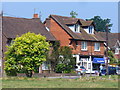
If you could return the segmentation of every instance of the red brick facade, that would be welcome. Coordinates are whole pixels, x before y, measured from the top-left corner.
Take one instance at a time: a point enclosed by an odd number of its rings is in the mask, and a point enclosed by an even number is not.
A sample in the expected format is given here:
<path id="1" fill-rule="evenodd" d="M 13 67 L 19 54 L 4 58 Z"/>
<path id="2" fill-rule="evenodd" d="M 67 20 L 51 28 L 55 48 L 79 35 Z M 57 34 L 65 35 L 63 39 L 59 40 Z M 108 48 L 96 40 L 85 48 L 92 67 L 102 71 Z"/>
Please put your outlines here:
<path id="1" fill-rule="evenodd" d="M 44 25 L 48 25 L 46 26 L 49 27 L 50 31 L 54 36 L 56 39 L 60 41 L 60 45 L 63 46 L 68 46 L 70 42 L 69 38 L 70 40 L 71 38 L 72 37 L 68 35 L 62 28 L 63 27 L 60 27 L 58 23 L 56 23 L 53 19 L 49 19 L 48 23 L 49 22 L 49 24 L 47 23 Z"/>
<path id="2" fill-rule="evenodd" d="M 87 50 L 85 51 L 81 50 L 81 41 L 78 41 L 78 45 L 75 45 L 75 43 L 72 43 L 71 47 L 73 48 L 73 54 L 77 54 L 86 55 L 96 55 L 94 56 L 98 55 L 103 56 L 104 54 L 104 45 L 101 41 L 100 44 L 100 51 L 95 51 L 94 48 L 94 43 L 96 42 L 93 42 L 87 41 Z"/>

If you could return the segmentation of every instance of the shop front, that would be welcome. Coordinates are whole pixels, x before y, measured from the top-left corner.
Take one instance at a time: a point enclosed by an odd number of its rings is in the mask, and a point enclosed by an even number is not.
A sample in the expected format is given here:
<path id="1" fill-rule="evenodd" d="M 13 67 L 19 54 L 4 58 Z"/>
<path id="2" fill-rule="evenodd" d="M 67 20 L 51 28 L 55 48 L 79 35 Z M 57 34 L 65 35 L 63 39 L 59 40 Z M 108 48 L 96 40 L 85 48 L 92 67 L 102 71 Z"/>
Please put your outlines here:
<path id="1" fill-rule="evenodd" d="M 105 59 L 103 58 L 93 58 L 93 70 L 96 71 L 96 70 L 99 71 L 100 70 L 100 66 L 105 66 Z"/>

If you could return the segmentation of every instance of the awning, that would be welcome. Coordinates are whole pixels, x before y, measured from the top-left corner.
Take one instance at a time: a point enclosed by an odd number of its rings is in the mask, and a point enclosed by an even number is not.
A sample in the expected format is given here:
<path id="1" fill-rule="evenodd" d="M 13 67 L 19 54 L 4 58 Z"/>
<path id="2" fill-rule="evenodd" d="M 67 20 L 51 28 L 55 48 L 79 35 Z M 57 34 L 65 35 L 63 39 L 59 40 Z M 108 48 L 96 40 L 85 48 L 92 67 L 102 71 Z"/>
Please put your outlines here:
<path id="1" fill-rule="evenodd" d="M 96 63 L 105 64 L 105 59 L 103 58 L 94 58 L 93 61 L 93 63 Z"/>

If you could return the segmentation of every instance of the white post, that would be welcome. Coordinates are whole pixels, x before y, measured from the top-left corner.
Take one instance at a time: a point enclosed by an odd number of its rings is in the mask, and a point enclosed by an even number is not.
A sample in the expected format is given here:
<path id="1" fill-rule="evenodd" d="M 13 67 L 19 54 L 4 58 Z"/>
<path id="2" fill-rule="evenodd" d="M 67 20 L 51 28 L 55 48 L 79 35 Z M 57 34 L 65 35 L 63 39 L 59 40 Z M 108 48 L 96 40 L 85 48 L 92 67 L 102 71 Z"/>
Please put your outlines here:
<path id="1" fill-rule="evenodd" d="M 92 60 L 91 55 L 89 59 L 90 61 L 90 76 L 91 76 L 92 64 Z"/>
<path id="2" fill-rule="evenodd" d="M 73 57 L 76 57 L 76 67 L 77 65 L 80 61 L 79 60 L 79 55 L 73 55 Z"/>

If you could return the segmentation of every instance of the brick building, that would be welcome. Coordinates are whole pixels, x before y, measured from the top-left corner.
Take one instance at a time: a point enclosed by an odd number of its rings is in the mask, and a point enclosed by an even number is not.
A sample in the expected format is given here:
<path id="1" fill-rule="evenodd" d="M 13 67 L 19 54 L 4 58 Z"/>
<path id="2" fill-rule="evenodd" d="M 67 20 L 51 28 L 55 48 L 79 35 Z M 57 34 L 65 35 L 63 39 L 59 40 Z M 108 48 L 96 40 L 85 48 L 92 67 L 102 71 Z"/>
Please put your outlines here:
<path id="1" fill-rule="evenodd" d="M 68 46 L 72 48 L 72 52 L 74 57 L 76 57 L 76 65 L 80 65 L 78 64 L 85 66 L 87 70 L 87 73 L 94 73 L 94 70 L 98 70 L 100 65 L 103 64 L 105 64 L 104 55 L 104 49 L 105 51 L 104 45 L 105 39 L 104 39 L 96 32 L 95 31 L 95 26 L 93 22 L 94 21 L 86 21 L 82 19 L 69 17 L 54 15 L 50 15 L 44 22 L 45 25 L 49 31 L 53 34 L 56 39 L 60 41 L 60 45 L 63 46 Z"/>

